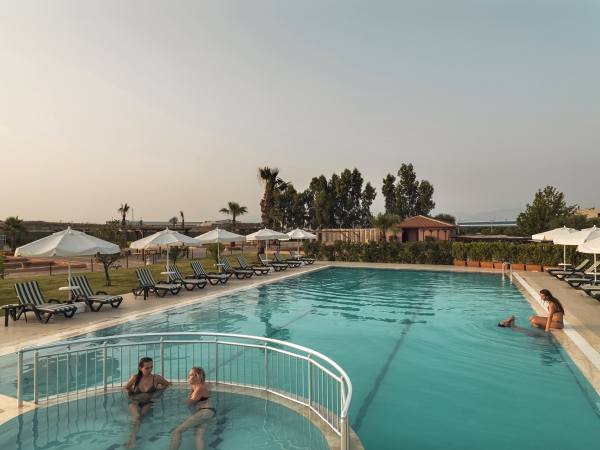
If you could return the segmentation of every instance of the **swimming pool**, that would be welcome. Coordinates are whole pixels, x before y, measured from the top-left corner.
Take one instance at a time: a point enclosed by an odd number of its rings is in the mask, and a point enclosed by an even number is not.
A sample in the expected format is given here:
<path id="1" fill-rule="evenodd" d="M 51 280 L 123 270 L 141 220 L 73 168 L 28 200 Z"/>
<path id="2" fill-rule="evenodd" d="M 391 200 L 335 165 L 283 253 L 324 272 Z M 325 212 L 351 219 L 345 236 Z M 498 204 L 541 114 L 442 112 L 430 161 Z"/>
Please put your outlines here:
<path id="1" fill-rule="evenodd" d="M 367 449 L 394 448 L 504 448 L 508 440 L 518 446 L 555 448 L 595 446 L 600 438 L 600 398 L 552 336 L 542 333 L 535 337 L 496 327 L 497 322 L 510 314 L 516 315 L 518 325 L 525 326 L 532 310 L 517 288 L 497 275 L 468 273 L 331 268 L 292 278 L 161 315 L 149 317 L 89 334 L 84 337 L 134 333 L 199 331 L 258 335 L 291 342 L 314 349 L 330 357 L 344 368 L 353 382 L 354 396 L 350 412 L 350 423 Z M 14 379 L 3 370 L 0 392 L 14 396 Z M 549 435 L 548 428 L 558 431 Z"/>

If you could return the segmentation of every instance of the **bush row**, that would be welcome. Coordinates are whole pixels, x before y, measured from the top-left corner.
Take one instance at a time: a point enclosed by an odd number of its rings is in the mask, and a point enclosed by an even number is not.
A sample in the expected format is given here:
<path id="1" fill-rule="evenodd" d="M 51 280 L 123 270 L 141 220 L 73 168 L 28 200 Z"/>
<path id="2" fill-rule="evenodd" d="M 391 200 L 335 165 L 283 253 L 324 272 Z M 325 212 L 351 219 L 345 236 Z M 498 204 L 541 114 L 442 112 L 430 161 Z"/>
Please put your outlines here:
<path id="1" fill-rule="evenodd" d="M 435 264 L 446 265 L 453 264 L 452 243 L 445 241 L 431 241 L 407 243 L 391 242 L 355 242 L 335 241 L 332 245 L 319 241 L 311 241 L 304 244 L 304 250 L 307 256 L 321 260 L 334 261 L 365 262 L 400 263 L 423 264 Z"/>
<path id="2" fill-rule="evenodd" d="M 520 264 L 528 264 L 548 266 L 554 266 L 563 261 L 564 257 L 564 251 L 563 246 L 550 244 L 525 244 L 501 242 L 478 242 L 468 243 L 456 242 L 452 244 L 452 250 L 454 258 L 458 260 L 483 261 L 509 261 Z M 576 265 L 590 256 L 577 252 L 577 246 L 566 246 L 566 259 L 571 263 Z"/>
<path id="3" fill-rule="evenodd" d="M 432 241 L 403 243 L 395 242 L 352 242 L 336 241 L 332 244 L 316 241 L 304 242 L 304 250 L 307 256 L 320 260 L 335 261 L 424 264 L 451 265 L 455 259 L 467 261 L 510 261 L 514 263 L 554 266 L 563 261 L 563 246 L 548 244 L 524 244 L 500 242 L 451 243 L 446 241 Z M 567 261 L 576 265 L 590 256 L 576 251 L 576 246 L 567 246 Z"/>

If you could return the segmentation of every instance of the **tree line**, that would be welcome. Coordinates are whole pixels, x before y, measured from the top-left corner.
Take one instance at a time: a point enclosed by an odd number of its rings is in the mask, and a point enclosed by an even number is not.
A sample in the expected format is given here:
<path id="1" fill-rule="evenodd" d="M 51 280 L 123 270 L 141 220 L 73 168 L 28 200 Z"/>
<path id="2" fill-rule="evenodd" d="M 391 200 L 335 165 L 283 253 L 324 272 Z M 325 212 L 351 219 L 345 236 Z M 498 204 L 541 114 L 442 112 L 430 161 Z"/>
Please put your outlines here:
<path id="1" fill-rule="evenodd" d="M 291 182 L 286 182 L 279 176 L 280 170 L 275 167 L 258 168 L 258 180 L 266 187 L 260 204 L 261 208 L 261 226 L 268 228 L 303 228 L 316 229 L 339 228 L 366 228 L 372 226 L 373 217 L 371 207 L 377 195 L 377 189 L 369 182 L 365 182 L 361 173 L 356 167 L 352 170 L 347 168 L 339 174 L 333 173 L 329 178 L 324 175 L 313 177 L 307 190 L 298 192 Z M 395 217 L 399 220 L 420 214 L 428 215 L 435 206 L 433 199 L 434 187 L 426 180 L 418 181 L 412 164 L 402 164 L 398 172 L 398 179 L 390 173 L 383 180 L 382 193 L 385 199 L 385 214 Z"/>

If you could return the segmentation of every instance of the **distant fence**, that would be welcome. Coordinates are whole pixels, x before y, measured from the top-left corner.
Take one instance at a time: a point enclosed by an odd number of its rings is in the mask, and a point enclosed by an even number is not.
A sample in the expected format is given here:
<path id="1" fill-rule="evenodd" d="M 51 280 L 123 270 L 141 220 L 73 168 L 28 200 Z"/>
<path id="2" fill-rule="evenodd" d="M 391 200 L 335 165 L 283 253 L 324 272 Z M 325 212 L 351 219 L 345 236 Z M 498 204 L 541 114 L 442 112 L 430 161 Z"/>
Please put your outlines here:
<path id="1" fill-rule="evenodd" d="M 471 228 L 492 227 L 490 228 L 496 227 L 500 228 L 511 227 L 516 227 L 517 225 L 516 220 L 504 220 L 502 221 L 490 220 L 488 221 L 473 221 L 457 222 L 457 227 Z"/>
<path id="2" fill-rule="evenodd" d="M 350 229 L 327 229 L 310 231 L 317 235 L 317 240 L 323 242 L 333 242 L 337 241 L 350 242 L 365 242 L 380 241 L 380 234 L 379 230 L 372 228 L 354 228 Z"/>

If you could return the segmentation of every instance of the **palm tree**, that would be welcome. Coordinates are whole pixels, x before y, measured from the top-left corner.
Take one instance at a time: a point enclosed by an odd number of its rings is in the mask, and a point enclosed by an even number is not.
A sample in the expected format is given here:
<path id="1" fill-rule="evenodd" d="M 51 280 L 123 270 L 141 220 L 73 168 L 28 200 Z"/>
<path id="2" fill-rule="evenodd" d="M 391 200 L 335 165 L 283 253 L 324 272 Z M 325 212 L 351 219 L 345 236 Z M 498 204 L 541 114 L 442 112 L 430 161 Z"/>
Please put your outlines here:
<path id="1" fill-rule="evenodd" d="M 389 214 L 383 214 L 379 213 L 376 217 L 371 217 L 371 222 L 372 226 L 380 231 L 380 241 L 386 241 L 386 232 L 391 229 L 394 229 L 401 219 L 397 216 Z"/>
<path id="2" fill-rule="evenodd" d="M 277 168 L 264 167 L 258 169 L 257 177 L 260 184 L 264 184 L 265 190 L 263 198 L 261 202 L 261 226 L 264 228 L 270 227 L 272 222 L 271 211 L 274 205 L 273 193 L 277 190 L 284 191 L 288 184 L 279 177 L 279 169 Z"/>
<path id="3" fill-rule="evenodd" d="M 18 216 L 10 217 L 4 220 L 4 228 L 5 232 L 10 233 L 12 238 L 11 245 L 11 250 L 14 251 L 16 250 L 16 236 L 17 232 L 25 231 L 26 228 L 23 224 L 23 220 L 19 219 Z"/>
<path id="4" fill-rule="evenodd" d="M 232 216 L 231 231 L 235 231 L 236 225 L 236 217 L 246 214 L 248 212 L 247 207 L 241 206 L 236 202 L 228 202 L 228 208 L 222 208 L 219 212 L 230 215 Z"/>
<path id="5" fill-rule="evenodd" d="M 118 213 L 121 214 L 122 218 L 121 225 L 123 232 L 125 231 L 126 223 L 126 216 L 129 210 L 130 210 L 130 206 L 126 203 L 125 204 L 121 204 L 121 206 L 118 210 Z"/>
<path id="6" fill-rule="evenodd" d="M 259 169 L 258 168 L 257 177 L 260 184 L 264 184 L 265 188 L 263 199 L 261 201 L 261 226 L 264 228 L 270 227 L 273 220 L 271 214 L 271 210 L 274 205 L 274 192 L 277 190 L 284 191 L 288 183 L 285 183 L 279 176 L 279 168 L 275 167 L 271 168 L 267 166 Z M 264 241 L 260 241 L 257 250 L 257 254 L 264 253 Z"/>
<path id="7" fill-rule="evenodd" d="M 182 211 L 180 211 L 180 216 L 182 220 L 182 228 L 185 228 L 185 219 L 184 212 Z"/>

